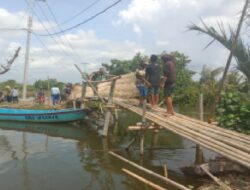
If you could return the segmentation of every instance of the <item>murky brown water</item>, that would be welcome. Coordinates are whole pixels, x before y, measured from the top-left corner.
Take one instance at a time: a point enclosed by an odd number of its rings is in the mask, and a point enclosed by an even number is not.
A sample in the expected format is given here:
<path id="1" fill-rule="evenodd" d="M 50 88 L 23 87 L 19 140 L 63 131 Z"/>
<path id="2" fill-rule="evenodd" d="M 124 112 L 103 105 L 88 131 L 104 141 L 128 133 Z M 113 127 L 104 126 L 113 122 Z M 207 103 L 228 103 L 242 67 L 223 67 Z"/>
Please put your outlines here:
<path id="1" fill-rule="evenodd" d="M 197 178 L 184 175 L 180 168 L 185 166 L 192 165 L 195 160 L 195 144 L 168 131 L 163 131 L 159 133 L 155 134 L 151 132 L 146 133 L 145 143 L 146 148 L 144 157 L 139 157 L 139 142 L 134 145 L 129 152 L 125 151 L 124 147 L 133 137 L 135 133 L 127 132 L 126 127 L 140 120 L 139 116 L 126 112 L 121 112 L 119 122 L 113 130 L 113 133 L 109 139 L 101 138 L 93 128 L 85 124 L 79 126 L 75 126 L 70 124 L 50 124 L 52 125 L 22 123 L 0 122 L 0 190 L 7 190 L 75 190 L 108 190 L 112 189 L 123 190 L 135 190 L 150 189 L 150 188 L 123 173 L 120 168 L 127 167 L 127 165 L 108 154 L 109 149 L 122 155 L 128 159 L 140 164 L 147 168 L 157 172 L 163 174 L 163 164 L 167 164 L 169 171 L 169 177 L 183 184 L 196 186 L 201 183 Z M 210 152 L 205 150 L 205 155 L 207 159 L 215 155 Z M 151 177 L 149 179 L 157 183 L 159 182 Z M 128 168 L 137 173 L 132 167 Z M 141 172 L 138 173 L 148 178 Z M 167 189 L 175 189 L 169 187 Z"/>

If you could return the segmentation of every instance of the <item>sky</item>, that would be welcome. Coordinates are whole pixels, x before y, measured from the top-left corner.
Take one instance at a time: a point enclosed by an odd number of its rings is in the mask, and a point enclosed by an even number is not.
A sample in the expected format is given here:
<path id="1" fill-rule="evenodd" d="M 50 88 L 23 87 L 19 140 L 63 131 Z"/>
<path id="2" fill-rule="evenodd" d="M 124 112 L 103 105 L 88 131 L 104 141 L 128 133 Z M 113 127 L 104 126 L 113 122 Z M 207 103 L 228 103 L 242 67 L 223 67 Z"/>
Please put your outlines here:
<path id="1" fill-rule="evenodd" d="M 105 9 L 116 2 L 118 0 L 89 0 L 87 1 L 77 0 L 28 0 L 0 0 L 0 48 L 0 64 L 4 65 L 8 59 L 12 56 L 16 48 L 20 46 L 22 49 L 20 55 L 14 63 L 10 71 L 5 74 L 0 76 L 0 82 L 3 81 L 13 79 L 21 83 L 23 78 L 27 33 L 27 21 L 28 15 L 33 14 L 33 23 L 30 47 L 30 51 L 28 75 L 28 81 L 30 84 L 40 79 L 55 78 L 59 81 L 68 82 L 81 82 L 81 76 L 73 64 L 77 64 L 83 71 L 90 73 L 98 69 L 102 63 L 110 63 L 110 59 L 120 59 L 122 60 L 131 59 L 138 51 L 144 55 L 159 54 L 164 51 L 170 52 L 175 51 L 181 52 L 188 56 L 192 61 L 187 67 L 196 72 L 195 78 L 198 79 L 200 71 L 204 65 L 213 68 L 224 66 L 226 62 L 229 52 L 222 47 L 219 43 L 213 43 L 209 48 L 204 49 L 211 39 L 204 35 L 197 35 L 197 32 L 187 30 L 187 26 L 193 23 L 201 25 L 201 18 L 210 26 L 217 27 L 217 23 L 223 21 L 226 27 L 229 23 L 232 27 L 236 28 L 239 17 L 244 4 L 244 0 L 126 0 L 122 0 L 117 4 L 102 14 L 96 17 L 92 20 L 73 29 L 63 32 L 62 31 L 73 26 L 77 25 L 82 22 Z M 62 33 L 55 35 L 50 35 L 58 32 Z"/>

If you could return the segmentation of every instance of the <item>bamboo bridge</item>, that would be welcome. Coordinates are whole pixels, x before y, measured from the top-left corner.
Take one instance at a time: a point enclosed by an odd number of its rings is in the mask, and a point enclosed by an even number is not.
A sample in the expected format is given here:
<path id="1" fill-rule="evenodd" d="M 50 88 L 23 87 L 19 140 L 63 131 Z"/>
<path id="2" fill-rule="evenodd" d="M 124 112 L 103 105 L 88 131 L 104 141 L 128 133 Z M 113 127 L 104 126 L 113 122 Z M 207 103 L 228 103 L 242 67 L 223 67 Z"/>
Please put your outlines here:
<path id="1" fill-rule="evenodd" d="M 160 126 L 194 142 L 221 155 L 246 167 L 250 169 L 250 136 L 215 126 L 215 125 L 200 121 L 177 113 L 173 116 L 165 117 L 165 109 L 158 107 L 145 112 L 145 118 L 152 122 L 153 122 Z M 115 99 L 114 104 L 133 112 L 139 115 L 143 115 L 143 110 L 133 105 L 134 104 L 127 100 L 118 99 L 120 100 Z"/>
<path id="2" fill-rule="evenodd" d="M 99 94 L 98 89 L 93 86 L 94 81 L 90 81 L 84 74 L 78 66 L 76 65 L 84 80 L 82 88 L 81 100 L 94 98 L 86 95 L 86 90 L 87 86 L 96 94 L 95 98 L 97 97 L 101 102 L 105 104 L 106 111 L 105 116 L 105 121 L 102 134 L 103 136 L 107 136 L 108 132 L 110 118 L 115 107 L 118 106 L 128 110 L 137 114 L 143 116 L 144 120 L 146 119 L 152 122 L 165 129 L 169 130 L 198 144 L 199 145 L 217 153 L 249 169 L 250 169 L 250 136 L 240 133 L 219 127 L 215 125 L 211 124 L 198 120 L 176 113 L 175 115 L 167 117 L 165 115 L 165 109 L 158 107 L 146 111 L 146 110 L 138 107 L 134 105 L 133 101 L 130 101 L 129 98 L 125 99 L 117 98 L 114 97 L 116 86 L 116 81 L 121 81 L 122 76 L 117 76 L 105 81 L 98 82 L 101 83 L 106 83 L 105 89 L 109 89 L 109 92 L 105 96 Z M 124 85 L 128 86 L 128 82 Z"/>

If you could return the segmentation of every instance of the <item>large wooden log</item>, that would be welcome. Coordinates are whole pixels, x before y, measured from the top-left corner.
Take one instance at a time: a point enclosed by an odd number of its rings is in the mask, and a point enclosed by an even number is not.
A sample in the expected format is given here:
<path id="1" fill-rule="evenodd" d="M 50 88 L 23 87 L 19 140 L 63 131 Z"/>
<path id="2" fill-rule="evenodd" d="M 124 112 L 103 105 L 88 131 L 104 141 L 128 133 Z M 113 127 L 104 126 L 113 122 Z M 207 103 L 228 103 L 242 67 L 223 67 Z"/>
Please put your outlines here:
<path id="1" fill-rule="evenodd" d="M 141 166 L 130 161 L 117 154 L 113 152 L 109 151 L 109 154 L 115 157 L 132 166 L 142 171 L 147 174 L 152 176 L 172 186 L 182 190 L 188 190 L 190 189 L 174 181 L 169 179 L 154 172 Z"/>

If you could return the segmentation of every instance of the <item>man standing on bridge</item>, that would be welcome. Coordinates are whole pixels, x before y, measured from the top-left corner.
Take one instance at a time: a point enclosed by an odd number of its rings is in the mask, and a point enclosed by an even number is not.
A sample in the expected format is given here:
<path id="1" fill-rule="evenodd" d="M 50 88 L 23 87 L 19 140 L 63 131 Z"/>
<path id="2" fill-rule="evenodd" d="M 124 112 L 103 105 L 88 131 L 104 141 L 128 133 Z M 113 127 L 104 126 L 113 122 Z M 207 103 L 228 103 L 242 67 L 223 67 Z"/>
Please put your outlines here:
<path id="1" fill-rule="evenodd" d="M 161 85 L 162 88 L 164 88 L 164 93 L 167 110 L 167 115 L 174 115 L 174 111 L 172 103 L 172 98 L 171 96 L 174 90 L 176 83 L 176 68 L 175 64 L 174 59 L 171 55 L 167 54 L 163 54 L 161 57 L 162 61 L 164 62 L 163 71 L 163 79 Z"/>
<path id="2" fill-rule="evenodd" d="M 150 95 L 149 99 L 152 107 L 156 106 L 158 104 L 159 98 L 160 88 L 161 74 L 161 70 L 160 66 L 157 62 L 157 56 L 152 54 L 150 58 L 151 64 L 147 66 L 146 71 L 146 80 L 150 83 L 149 90 L 149 95 Z"/>

